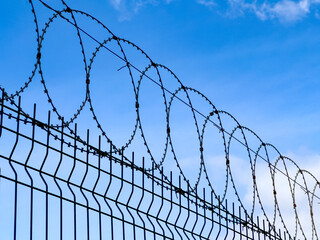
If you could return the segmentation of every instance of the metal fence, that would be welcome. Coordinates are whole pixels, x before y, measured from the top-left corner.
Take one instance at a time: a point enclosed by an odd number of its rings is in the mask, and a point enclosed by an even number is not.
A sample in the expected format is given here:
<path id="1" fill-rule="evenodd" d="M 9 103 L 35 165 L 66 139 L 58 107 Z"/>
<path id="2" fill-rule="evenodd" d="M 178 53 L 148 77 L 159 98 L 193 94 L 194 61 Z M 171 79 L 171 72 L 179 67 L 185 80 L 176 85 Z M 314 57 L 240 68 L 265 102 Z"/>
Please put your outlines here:
<path id="1" fill-rule="evenodd" d="M 181 180 L 181 176 L 172 176 L 172 171 L 167 180 L 161 173 L 163 169 L 147 171 L 144 165 L 146 160 L 142 159 L 141 166 L 137 165 L 134 155 L 128 157 L 121 152 L 115 152 L 111 144 L 102 148 L 100 136 L 96 147 L 90 144 L 91 137 L 88 129 L 86 142 L 77 137 L 77 124 L 74 128 L 74 135 L 67 134 L 63 127 L 59 130 L 50 125 L 50 111 L 46 123 L 36 120 L 36 105 L 33 116 L 26 115 L 20 107 L 20 101 L 16 104 L 12 101 L 5 101 L 1 97 L 1 136 L 0 140 L 1 192 L 1 216 L 3 227 L 0 239 L 286 239 L 286 232 L 275 231 L 274 227 L 263 220 L 251 219 L 243 209 L 225 201 L 219 203 L 212 192 L 198 189 L 192 194 Z"/>

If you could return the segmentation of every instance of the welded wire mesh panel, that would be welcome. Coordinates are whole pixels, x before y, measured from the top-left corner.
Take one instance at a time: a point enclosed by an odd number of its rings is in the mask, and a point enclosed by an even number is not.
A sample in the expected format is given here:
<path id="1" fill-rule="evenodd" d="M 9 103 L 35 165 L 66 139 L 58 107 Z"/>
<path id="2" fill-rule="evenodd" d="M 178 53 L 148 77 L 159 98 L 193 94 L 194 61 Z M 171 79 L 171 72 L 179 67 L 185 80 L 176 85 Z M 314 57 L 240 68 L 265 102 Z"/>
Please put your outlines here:
<path id="1" fill-rule="evenodd" d="M 169 176 L 168 182 L 157 170 L 146 171 L 144 158 L 139 164 L 133 153 L 128 156 L 122 152 L 113 152 L 112 145 L 102 146 L 101 137 L 98 137 L 98 146 L 90 145 L 91 137 L 88 130 L 85 143 L 79 138 L 66 134 L 63 127 L 59 131 L 50 126 L 50 112 L 46 123 L 38 121 L 34 116 L 27 116 L 19 106 L 20 99 L 18 105 L 9 105 L 7 100 L 2 102 L 1 119 L 1 235 L 2 239 L 221 239 L 236 239 L 240 238 L 255 239 L 261 236 L 280 240 L 282 232 L 275 233 L 273 228 L 264 222 L 248 220 L 247 215 L 233 204 L 229 206 L 227 202 L 217 202 L 211 192 L 197 190 L 194 194 L 187 191 L 187 187 L 181 180 L 181 176 Z M 76 137 L 78 128 L 75 124 L 74 132 Z"/>

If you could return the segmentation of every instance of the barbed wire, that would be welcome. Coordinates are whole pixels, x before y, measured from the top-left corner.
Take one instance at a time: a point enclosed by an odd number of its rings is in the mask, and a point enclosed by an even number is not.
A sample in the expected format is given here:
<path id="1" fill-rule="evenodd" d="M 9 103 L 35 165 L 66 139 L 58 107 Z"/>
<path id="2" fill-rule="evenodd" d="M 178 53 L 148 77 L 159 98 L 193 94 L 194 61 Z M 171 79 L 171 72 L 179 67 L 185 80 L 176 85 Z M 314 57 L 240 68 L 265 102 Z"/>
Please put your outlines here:
<path id="1" fill-rule="evenodd" d="M 152 168 L 145 168 L 146 172 L 157 170 L 169 184 L 171 180 L 165 174 L 162 167 L 170 150 L 180 174 L 188 187 L 187 193 L 195 193 L 203 176 L 207 180 L 207 185 L 214 194 L 215 198 L 222 202 L 226 199 L 228 190 L 231 186 L 238 201 L 248 218 L 251 219 L 258 203 L 263 214 L 270 225 L 274 226 L 278 215 L 286 232 L 296 239 L 299 230 L 306 239 L 306 234 L 301 222 L 300 216 L 297 210 L 297 203 L 296 196 L 298 187 L 306 192 L 312 229 L 312 238 L 318 239 L 317 227 L 314 218 L 314 199 L 320 199 L 316 192 L 320 184 L 319 180 L 307 170 L 301 169 L 295 161 L 282 155 L 278 149 L 271 144 L 265 143 L 255 132 L 239 123 L 236 118 L 226 111 L 220 110 L 203 94 L 198 90 L 185 86 L 175 73 L 165 66 L 154 62 L 140 47 L 128 40 L 118 37 L 107 27 L 93 16 L 80 10 L 73 9 L 62 0 L 63 9 L 56 10 L 43 0 L 36 0 L 54 13 L 44 25 L 44 29 L 40 30 L 37 15 L 34 7 L 33 0 L 29 1 L 35 24 L 36 40 L 37 46 L 36 61 L 28 79 L 19 89 L 12 93 L 6 93 L 4 87 L 0 86 L 3 92 L 2 101 L 10 101 L 12 105 L 18 106 L 14 99 L 23 94 L 34 80 L 35 76 L 39 74 L 43 90 L 51 107 L 52 112 L 56 114 L 61 124 L 51 125 L 55 129 L 66 129 L 85 146 L 89 145 L 86 141 L 81 139 L 70 126 L 79 116 L 85 107 L 88 107 L 101 134 L 111 145 L 114 153 L 119 153 L 130 146 L 135 138 L 141 137 L 147 153 L 152 163 Z M 42 59 L 44 55 L 43 50 L 47 32 L 57 19 L 61 19 L 75 28 L 79 43 L 85 72 L 85 97 L 79 105 L 72 117 L 67 120 L 59 111 L 46 83 L 46 78 L 43 69 Z M 135 99 L 134 105 L 136 114 L 133 130 L 129 137 L 123 146 L 116 146 L 98 118 L 92 99 L 94 93 L 90 91 L 91 77 L 91 71 L 94 66 L 95 59 L 98 54 L 103 54 L 102 49 L 123 61 L 125 65 L 119 69 L 127 68 Z M 174 146 L 170 121 L 172 105 L 174 101 L 179 101 L 191 110 L 199 146 L 199 156 L 200 162 L 196 180 L 192 186 L 183 170 Z M 152 152 L 147 138 L 144 131 L 140 110 L 140 101 L 141 85 L 144 79 L 152 82 L 161 89 L 166 128 L 165 142 L 161 158 L 157 159 Z M 204 137 L 209 124 L 218 129 L 221 136 L 225 160 L 226 173 L 223 193 L 221 197 L 216 191 L 208 173 L 204 152 Z M 250 181 L 252 181 L 252 206 L 250 210 L 245 207 L 236 184 L 231 159 L 231 146 L 234 141 L 241 144 L 247 152 L 251 172 Z M 282 175 L 287 179 L 292 201 L 292 207 L 295 217 L 295 234 L 290 233 L 279 204 L 275 179 L 278 173 Z M 269 168 L 274 205 L 272 220 L 268 215 L 263 203 L 257 178 L 256 167 L 258 159 L 264 161 Z M 77 19 L 78 15 L 84 16 L 105 29 L 109 35 L 103 41 L 99 41 L 78 24 Z M 130 46 L 142 55 L 148 62 L 144 69 L 140 69 L 128 60 L 124 45 Z M 207 115 L 196 109 L 190 97 L 190 93 L 198 95 L 212 109 Z M 178 88 L 173 91 L 169 90 L 164 83 L 160 70 L 165 71 L 178 84 Z M 87 59 L 85 44 L 83 40 L 83 34 L 98 45 L 93 52 L 91 58 Z M 224 128 L 223 116 L 234 122 L 235 126 L 231 131 Z M 250 146 L 247 139 L 249 134 L 260 143 L 256 150 Z M 290 175 L 287 164 L 291 164 L 298 170 L 294 175 Z M 279 156 L 273 163 L 269 156 L 272 150 Z M 119 49 L 119 54 L 107 46 L 114 42 Z M 314 185 L 309 187 L 306 180 L 306 175 L 311 176 Z M 156 79 L 147 75 L 150 70 L 156 70 Z M 141 75 L 136 82 L 132 72 L 134 71 Z M 204 122 L 201 126 L 196 116 L 201 116 Z M 90 149 L 89 154 L 97 154 L 96 149 Z M 65 142 L 61 138 L 62 142 L 70 147 L 72 143 Z M 284 170 L 279 169 L 280 162 L 284 166 Z M 48 126 L 42 126 L 45 130 L 50 131 Z M 299 175 L 302 179 L 302 183 L 298 182 Z M 186 100 L 180 97 L 182 93 Z M 78 149 L 86 152 L 84 148 Z M 24 113 L 27 120 L 28 114 Z M 240 138 L 235 136 L 240 133 Z"/>

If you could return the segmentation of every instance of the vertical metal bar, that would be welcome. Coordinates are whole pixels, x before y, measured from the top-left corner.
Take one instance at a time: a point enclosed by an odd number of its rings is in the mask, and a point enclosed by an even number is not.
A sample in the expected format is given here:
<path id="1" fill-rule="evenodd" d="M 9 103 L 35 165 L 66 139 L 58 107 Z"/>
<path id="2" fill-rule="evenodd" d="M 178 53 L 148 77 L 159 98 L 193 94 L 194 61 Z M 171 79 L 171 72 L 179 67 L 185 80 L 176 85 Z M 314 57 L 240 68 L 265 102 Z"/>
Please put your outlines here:
<path id="1" fill-rule="evenodd" d="M 181 175 L 179 175 L 179 191 L 177 191 L 177 189 L 176 188 L 176 193 L 178 192 L 179 204 L 179 212 L 177 216 L 176 220 L 174 224 L 176 232 L 177 232 L 180 237 L 181 240 L 183 240 L 183 239 L 177 228 L 177 224 L 181 214 L 181 192 L 180 194 L 181 186 Z"/>
<path id="2" fill-rule="evenodd" d="M 163 185 L 164 177 L 162 173 L 161 176 L 161 204 L 158 212 L 156 218 L 156 220 L 162 231 L 163 239 L 165 239 L 165 232 L 162 226 L 159 221 L 159 217 L 161 210 L 162 212 L 163 204 L 163 194 L 164 196 L 163 192 L 164 188 L 163 190 Z M 163 172 L 163 166 L 161 169 L 161 172 Z"/>
<path id="3" fill-rule="evenodd" d="M 64 127 L 64 120 L 62 117 L 61 123 L 62 121 L 61 134 L 60 144 L 61 144 L 59 152 L 60 154 L 60 159 L 58 165 L 54 174 L 54 181 L 56 184 L 59 190 L 60 208 L 60 239 L 62 240 L 63 238 L 63 209 L 62 194 L 62 190 L 60 186 L 57 181 L 56 177 L 60 167 L 62 161 L 63 155 L 63 145 Z"/>
<path id="4" fill-rule="evenodd" d="M 194 232 L 194 230 L 197 224 L 198 220 L 198 214 L 199 216 L 198 209 L 198 190 L 196 187 L 196 192 L 195 193 L 196 197 L 196 201 L 195 205 L 196 209 L 196 220 L 192 229 L 192 232 Z"/>
<path id="5" fill-rule="evenodd" d="M 14 210 L 14 240 L 18 239 L 17 238 L 17 200 L 18 196 L 17 187 L 18 186 L 17 179 L 17 173 L 15 169 L 12 164 L 12 157 L 17 145 L 19 140 L 20 128 L 20 114 L 21 98 L 19 95 L 18 106 L 17 123 L 16 138 L 14 146 L 10 154 L 9 159 L 9 164 L 12 169 L 14 173 L 15 179 L 15 185 Z"/>
<path id="6" fill-rule="evenodd" d="M 226 240 L 228 236 L 229 230 L 229 225 L 228 227 L 229 222 L 228 217 L 228 203 L 226 198 L 225 201 L 225 207 L 226 205 L 225 210 L 225 215 L 226 213 L 225 217 L 226 227 L 225 226 L 226 232 L 226 234 L 224 239 Z"/>
<path id="7" fill-rule="evenodd" d="M 87 140 L 86 147 L 87 145 L 86 154 L 86 169 L 85 174 L 80 185 L 80 190 L 85 199 L 86 203 L 86 214 L 87 232 L 87 240 L 91 239 L 90 238 L 90 223 L 89 206 L 89 202 L 86 196 L 83 191 L 83 185 L 87 176 L 88 172 L 89 156 L 89 139 L 90 141 L 89 132 L 89 128 L 87 131 Z"/>
<path id="8" fill-rule="evenodd" d="M 281 239 L 281 229 L 279 229 L 279 239 Z"/>
<path id="9" fill-rule="evenodd" d="M 98 211 L 99 217 L 99 239 L 102 240 L 102 236 L 101 219 L 101 206 L 95 195 L 95 190 L 99 181 L 100 177 L 101 158 L 101 136 L 99 136 L 98 141 L 98 174 L 94 187 L 92 191 L 92 195 L 96 202 L 97 203 L 99 212 Z"/>
<path id="10" fill-rule="evenodd" d="M 260 224 L 259 218 L 257 215 L 257 223 L 258 231 L 257 232 L 258 236 L 258 240 L 260 240 L 260 228 L 259 224 Z"/>
<path id="11" fill-rule="evenodd" d="M 150 211 L 154 201 L 154 162 L 152 162 L 152 172 L 151 170 L 152 174 L 152 200 L 150 206 L 148 210 L 148 216 L 149 214 L 149 209 Z M 151 222 L 153 227 L 153 230 L 154 240 L 156 240 L 156 232 L 154 224 Z"/>
<path id="12" fill-rule="evenodd" d="M 145 160 L 143 156 L 142 161 L 142 192 L 140 200 L 138 205 L 136 209 L 137 211 L 137 213 L 142 222 L 143 226 L 143 228 L 144 240 L 148 239 L 146 237 L 146 230 L 145 223 L 143 219 L 140 215 L 139 213 L 139 209 L 142 203 L 144 196 L 145 185 L 144 181 L 145 183 L 144 177 L 145 179 Z"/>
<path id="13" fill-rule="evenodd" d="M 254 223 L 253 218 L 253 214 L 252 212 L 250 220 L 251 226 L 252 239 L 254 239 Z"/>
<path id="14" fill-rule="evenodd" d="M 188 214 L 185 222 L 183 226 L 183 228 L 185 231 L 186 227 L 186 226 L 188 222 L 190 215 L 190 195 L 187 191 L 187 214 Z M 186 236 L 188 240 L 190 240 L 190 239 L 186 232 L 183 231 Z M 187 186 L 190 186 L 189 181 L 187 181 Z"/>
<path id="15" fill-rule="evenodd" d="M 132 157 L 131 174 L 131 191 L 130 195 L 126 204 L 126 208 L 132 219 L 133 235 L 133 239 L 136 240 L 136 228 L 135 219 L 130 210 L 129 207 L 130 202 L 133 195 L 134 189 L 134 162 L 135 164 L 134 152 L 132 152 Z M 123 155 L 123 149 L 122 151 L 122 157 Z"/>
<path id="16" fill-rule="evenodd" d="M 152 182 L 152 191 L 151 202 L 150 202 L 146 215 L 147 213 L 147 218 L 151 224 L 153 229 L 153 234 L 154 240 L 156 240 L 156 234 L 155 227 L 153 223 L 149 217 L 149 214 L 153 204 L 154 200 L 154 164 L 152 161 L 152 180 L 151 178 Z"/>
<path id="17" fill-rule="evenodd" d="M 121 160 L 121 164 L 120 162 L 121 166 L 121 188 L 118 194 L 117 200 L 116 200 L 118 203 L 118 198 L 120 195 L 122 191 L 123 187 L 123 178 L 124 180 L 123 167 L 124 167 L 123 164 L 123 155 L 122 153 Z M 119 207 L 122 217 L 122 221 L 123 235 L 123 239 L 125 239 L 125 225 L 124 221 L 125 221 L 123 212 L 122 212 L 120 208 Z"/>
<path id="18" fill-rule="evenodd" d="M 213 200 L 214 196 L 213 195 L 213 191 L 211 191 L 210 196 L 210 207 L 209 209 L 211 213 L 211 228 L 208 234 L 208 237 L 207 238 L 209 239 L 212 233 L 214 226 L 214 215 Z"/>
<path id="19" fill-rule="evenodd" d="M 142 172 L 142 195 L 139 205 L 140 207 L 140 203 L 141 204 L 144 197 L 145 183 L 145 159 L 143 156 L 142 161 L 142 169 L 143 167 Z M 143 220 L 144 239 L 145 240 L 146 240 L 146 232 L 145 223 Z"/>
<path id="20" fill-rule="evenodd" d="M 46 198 L 46 202 L 45 204 L 46 208 L 45 213 L 45 239 L 48 240 L 48 195 L 49 197 L 48 190 L 48 185 L 43 176 L 43 169 L 45 165 L 49 152 L 49 148 L 50 130 L 50 122 L 51 114 L 49 110 L 48 114 L 47 125 L 48 126 L 47 133 L 46 150 L 45 156 L 42 162 L 39 173 L 41 178 L 45 185 Z"/>
<path id="21" fill-rule="evenodd" d="M 73 165 L 67 181 L 67 185 L 69 189 L 73 196 L 73 213 L 74 211 L 73 217 L 74 235 L 74 240 L 78 239 L 77 238 L 77 219 L 76 202 L 76 196 L 70 185 L 70 183 L 74 170 L 76 166 L 77 150 L 77 124 L 75 124 L 74 133 L 74 144 L 73 161 Z"/>
<path id="22" fill-rule="evenodd" d="M 233 229 L 233 238 L 232 239 L 234 240 L 236 235 L 235 233 L 236 231 L 235 220 L 236 222 L 235 215 L 235 209 L 234 202 L 232 202 L 232 215 Z"/>
<path id="23" fill-rule="evenodd" d="M 248 231 L 248 218 L 246 212 L 245 214 L 245 224 L 246 234 L 246 238 L 249 239 L 248 236 L 249 238 Z"/>
<path id="24" fill-rule="evenodd" d="M 34 148 L 35 129 L 36 113 L 36 105 L 34 104 L 33 114 L 32 125 L 32 129 L 31 148 L 28 155 L 24 165 L 24 168 L 30 180 L 30 186 L 31 184 L 30 191 L 30 240 L 34 239 L 33 238 L 33 179 L 27 168 L 27 165 L 29 161 Z"/>
<path id="25" fill-rule="evenodd" d="M 219 236 L 221 232 L 221 205 L 220 196 L 218 196 L 218 214 L 219 224 L 219 228 L 218 233 L 216 237 L 216 240 L 219 239 Z"/>
<path id="26" fill-rule="evenodd" d="M 241 213 L 241 209 L 240 205 L 238 209 L 239 211 L 239 216 L 238 214 L 239 218 L 239 225 L 240 239 L 242 239 L 242 222 Z"/>
<path id="27" fill-rule="evenodd" d="M 123 153 L 121 156 L 121 164 L 120 162 L 121 166 L 121 188 L 118 195 L 119 197 L 123 188 L 123 181 L 124 177 L 123 170 Z M 125 221 L 123 212 L 121 210 L 122 218 L 123 234 L 123 239 L 125 239 L 125 225 L 124 221 Z"/>
<path id="28" fill-rule="evenodd" d="M 204 218 L 204 223 L 202 228 L 200 232 L 200 235 L 201 237 L 204 230 L 206 223 L 206 207 L 205 192 L 205 188 L 203 188 L 203 203 L 204 203 L 203 207 L 204 213 L 203 213 L 204 215 L 203 220 Z"/>
<path id="29" fill-rule="evenodd" d="M 165 223 L 171 234 L 172 238 L 173 239 L 174 239 L 174 235 L 168 223 L 170 221 L 168 221 L 172 211 L 173 207 L 173 191 L 172 176 L 172 171 L 170 171 L 170 207 L 167 217 L 165 221 Z"/>
<path id="30" fill-rule="evenodd" d="M 110 211 L 110 217 L 111 233 L 111 239 L 113 240 L 114 238 L 114 234 L 113 217 L 113 213 L 112 209 L 109 204 L 106 197 L 111 185 L 112 181 L 112 144 L 110 141 L 110 149 L 109 156 L 110 170 L 109 174 L 110 178 L 109 179 L 109 183 L 106 189 L 104 196 L 104 200 L 108 207 Z"/>
<path id="31" fill-rule="evenodd" d="M 263 220 L 263 226 L 264 236 L 264 240 L 266 240 L 266 237 L 267 233 L 266 235 L 265 224 L 265 220 Z"/>
<path id="32" fill-rule="evenodd" d="M 115 200 L 116 205 L 120 212 L 122 217 L 122 236 L 124 240 L 125 238 L 125 226 L 124 221 L 125 221 L 123 212 L 122 211 L 118 204 L 119 201 L 118 200 L 122 191 L 123 187 L 123 176 L 124 178 L 123 173 L 123 159 L 122 159 L 120 164 L 121 166 L 121 178 L 120 176 L 121 181 L 120 188 L 118 192 L 118 194 Z"/>
<path id="33" fill-rule="evenodd" d="M 134 153 L 132 153 L 132 194 L 130 196 L 130 200 L 134 191 L 134 187 L 135 181 L 134 174 L 135 158 Z M 136 240 L 136 228 L 135 219 L 132 215 L 133 221 L 133 230 L 134 240 Z M 129 205 L 129 202 L 128 203 Z"/>

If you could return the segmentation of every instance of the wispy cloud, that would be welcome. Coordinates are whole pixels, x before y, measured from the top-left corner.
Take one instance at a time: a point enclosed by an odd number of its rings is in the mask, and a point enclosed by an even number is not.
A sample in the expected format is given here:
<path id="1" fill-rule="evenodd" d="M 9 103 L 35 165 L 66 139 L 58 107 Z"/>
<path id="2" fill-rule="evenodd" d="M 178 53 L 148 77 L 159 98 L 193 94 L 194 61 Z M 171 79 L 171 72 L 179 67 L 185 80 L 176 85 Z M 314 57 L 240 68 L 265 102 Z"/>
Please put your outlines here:
<path id="1" fill-rule="evenodd" d="M 109 0 L 110 4 L 120 13 L 119 18 L 120 21 L 130 20 L 134 15 L 138 13 L 140 9 L 144 7 L 149 5 L 153 6 L 157 6 L 162 2 L 169 4 L 174 0 Z"/>
<path id="2" fill-rule="evenodd" d="M 115 9 L 119 10 L 120 8 L 121 3 L 123 3 L 123 0 L 110 0 L 110 2 Z"/>
<path id="3" fill-rule="evenodd" d="M 282 0 L 274 5 L 274 6 L 270 8 L 270 14 L 275 16 L 279 18 L 284 21 L 289 22 L 298 20 L 307 15 L 310 11 L 310 2 L 307 0 L 302 0 L 298 2 L 294 2 L 289 0 Z"/>
<path id="4" fill-rule="evenodd" d="M 295 22 L 303 18 L 312 13 L 312 9 L 316 8 L 319 4 L 320 0 L 279 0 L 275 2 L 271 2 L 266 0 L 262 1 L 254 0 L 255 1 L 239 0 L 229 0 L 229 4 L 233 14 L 237 14 L 237 13 L 242 15 L 246 13 L 254 13 L 259 19 L 264 20 L 273 19 L 277 19 L 282 22 L 288 23 L 291 22 Z"/>
<path id="5" fill-rule="evenodd" d="M 228 0 L 227 9 L 225 9 L 229 16 L 237 17 L 246 15 L 247 14 L 254 14 L 259 19 L 265 21 L 265 20 L 276 19 L 284 23 L 290 23 L 295 22 L 311 14 L 317 17 L 319 16 L 317 9 L 320 5 L 320 0 L 279 0 L 275 1 L 267 0 Z M 157 6 L 161 3 L 170 4 L 173 0 L 109 0 L 113 7 L 120 12 L 120 20 L 128 20 L 142 8 L 146 6 Z M 220 11 L 222 6 L 219 1 L 213 0 L 193 0 L 198 4 L 211 9 L 215 8 Z"/>
<path id="6" fill-rule="evenodd" d="M 217 5 L 215 1 L 213 0 L 196 0 L 197 3 L 201 5 L 203 5 L 207 7 L 212 7 Z"/>

